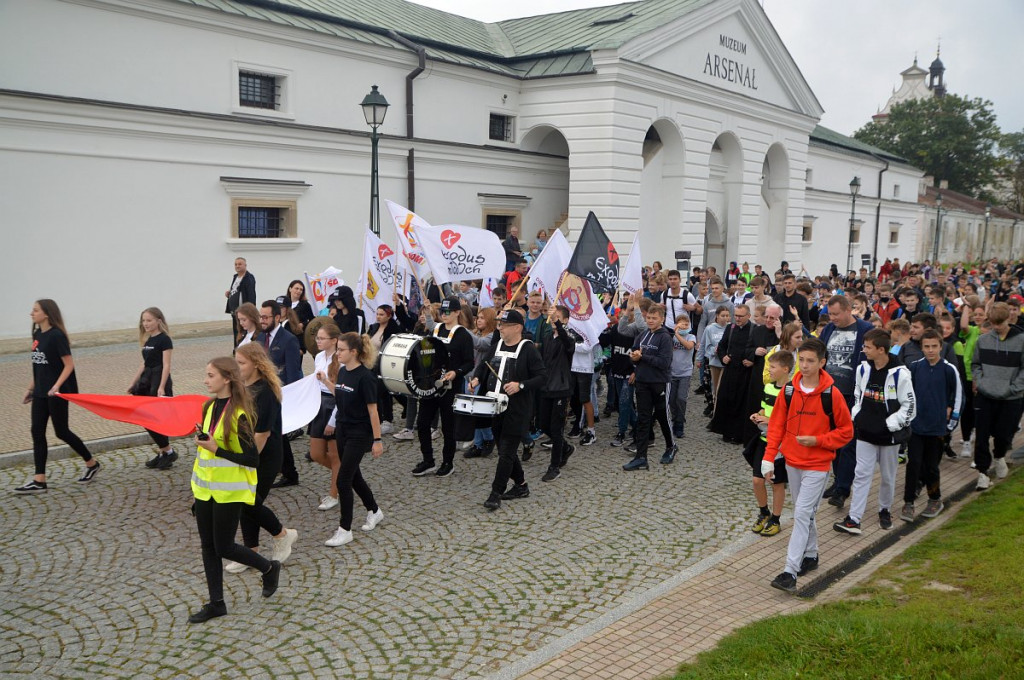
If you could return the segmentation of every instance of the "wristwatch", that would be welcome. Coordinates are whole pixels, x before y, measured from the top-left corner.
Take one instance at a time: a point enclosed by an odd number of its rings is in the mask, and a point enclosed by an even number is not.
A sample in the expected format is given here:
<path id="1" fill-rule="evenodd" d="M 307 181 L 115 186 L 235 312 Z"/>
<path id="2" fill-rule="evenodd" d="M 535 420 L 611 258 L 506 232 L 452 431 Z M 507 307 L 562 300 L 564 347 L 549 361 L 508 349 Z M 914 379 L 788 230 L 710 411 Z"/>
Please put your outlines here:
<path id="1" fill-rule="evenodd" d="M 520 382 L 518 384 L 518 388 L 521 392 L 522 391 L 525 389 L 523 384 L 524 383 Z"/>

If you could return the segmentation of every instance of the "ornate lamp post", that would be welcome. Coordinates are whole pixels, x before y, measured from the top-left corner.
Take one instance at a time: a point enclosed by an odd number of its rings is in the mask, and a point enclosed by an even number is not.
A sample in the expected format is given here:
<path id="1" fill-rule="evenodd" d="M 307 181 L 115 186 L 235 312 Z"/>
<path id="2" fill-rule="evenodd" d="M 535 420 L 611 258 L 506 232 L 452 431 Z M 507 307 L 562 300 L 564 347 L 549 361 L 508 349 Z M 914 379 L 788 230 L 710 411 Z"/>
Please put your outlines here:
<path id="1" fill-rule="evenodd" d="M 847 272 L 853 269 L 852 263 L 854 227 L 855 219 L 855 209 L 856 201 L 861 185 L 861 179 L 856 175 L 851 181 L 849 185 L 851 197 L 851 212 L 849 224 L 848 253 Z"/>
<path id="2" fill-rule="evenodd" d="M 983 235 L 983 239 L 980 257 L 983 262 L 985 260 L 985 256 L 989 223 L 991 216 L 992 208 L 991 204 L 987 204 L 985 210 L 985 223 Z"/>
<path id="3" fill-rule="evenodd" d="M 372 149 L 371 174 L 370 209 L 369 227 L 375 235 L 380 236 L 378 169 L 378 147 L 379 139 L 378 128 L 383 124 L 389 104 L 383 95 L 378 92 L 378 85 L 373 85 L 371 91 L 363 98 L 361 105 L 367 125 L 371 127 L 371 145 Z"/>
<path id="4" fill-rule="evenodd" d="M 938 269 L 938 258 L 941 223 L 941 208 L 943 200 L 941 191 L 938 191 L 936 197 L 936 222 L 933 243 L 933 247 L 932 260 L 931 264 L 933 269 Z"/>

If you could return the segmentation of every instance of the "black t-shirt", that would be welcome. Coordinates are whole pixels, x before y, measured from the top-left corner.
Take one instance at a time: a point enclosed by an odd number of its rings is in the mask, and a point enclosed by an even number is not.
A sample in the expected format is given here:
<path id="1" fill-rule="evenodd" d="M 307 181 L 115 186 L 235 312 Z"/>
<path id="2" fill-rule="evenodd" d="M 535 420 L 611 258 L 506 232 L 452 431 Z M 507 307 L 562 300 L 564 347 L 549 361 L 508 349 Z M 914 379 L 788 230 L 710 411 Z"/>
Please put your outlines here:
<path id="1" fill-rule="evenodd" d="M 341 365 L 336 382 L 335 391 L 337 412 L 336 427 L 340 430 L 352 430 L 371 433 L 372 429 L 367 405 L 377 403 L 377 378 L 369 369 L 361 364 L 351 371 Z"/>
<path id="2" fill-rule="evenodd" d="M 31 358 L 33 365 L 34 397 L 46 397 L 48 392 L 56 383 L 64 369 L 62 357 L 71 355 L 70 345 L 67 337 L 58 327 L 52 327 L 45 332 L 37 330 L 33 336 Z M 76 375 L 73 370 L 69 377 L 61 386 L 59 392 L 73 394 L 78 392 Z"/>
<path id="3" fill-rule="evenodd" d="M 144 367 L 147 369 L 163 369 L 163 352 L 169 350 L 173 350 L 173 344 L 169 336 L 165 333 L 161 333 L 147 339 L 142 348 L 142 354 L 144 361 Z"/>
<path id="4" fill-rule="evenodd" d="M 260 433 L 269 432 L 273 435 L 282 435 L 282 425 L 281 404 L 277 399 L 269 385 L 265 380 L 260 380 L 247 387 L 253 398 L 256 418 L 255 432 Z"/>
<path id="5" fill-rule="evenodd" d="M 877 445 L 891 445 L 893 441 L 885 421 L 889 414 L 884 392 L 884 384 L 890 367 L 896 362 L 891 358 L 888 364 L 881 370 L 877 369 L 872 362 L 866 388 L 862 396 L 861 407 L 855 422 L 856 434 L 858 440 Z"/>

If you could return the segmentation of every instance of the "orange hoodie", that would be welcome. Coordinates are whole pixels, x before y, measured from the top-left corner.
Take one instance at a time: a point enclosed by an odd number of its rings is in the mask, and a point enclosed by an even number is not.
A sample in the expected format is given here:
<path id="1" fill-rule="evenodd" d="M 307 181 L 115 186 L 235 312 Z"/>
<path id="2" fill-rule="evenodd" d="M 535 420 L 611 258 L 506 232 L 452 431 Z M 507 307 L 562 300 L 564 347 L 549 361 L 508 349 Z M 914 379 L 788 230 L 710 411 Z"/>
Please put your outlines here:
<path id="1" fill-rule="evenodd" d="M 830 430 L 829 418 L 821 406 L 821 393 L 833 383 L 833 379 L 825 371 L 821 371 L 818 385 L 810 394 L 806 394 L 798 387 L 802 375 L 797 371 L 792 382 L 794 387 L 791 406 L 787 407 L 784 392 L 779 395 L 770 418 L 764 460 L 773 461 L 780 450 L 789 466 L 806 470 L 828 471 L 835 456 L 835 451 L 853 439 L 854 433 L 852 420 L 844 398 L 837 388 L 832 389 L 833 416 L 836 426 L 836 430 Z M 817 446 L 809 447 L 797 443 L 796 436 L 817 436 Z"/>

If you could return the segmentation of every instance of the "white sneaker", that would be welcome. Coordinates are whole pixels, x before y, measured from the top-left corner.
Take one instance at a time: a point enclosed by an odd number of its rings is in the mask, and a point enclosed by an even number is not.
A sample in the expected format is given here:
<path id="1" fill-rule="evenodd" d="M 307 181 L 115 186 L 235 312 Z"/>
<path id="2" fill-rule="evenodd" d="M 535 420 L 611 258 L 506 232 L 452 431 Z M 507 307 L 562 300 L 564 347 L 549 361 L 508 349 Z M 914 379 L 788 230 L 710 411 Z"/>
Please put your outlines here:
<path id="1" fill-rule="evenodd" d="M 997 479 L 1003 479 L 1007 477 L 1008 473 L 1008 465 L 1005 458 L 994 458 L 994 468 Z"/>
<path id="2" fill-rule="evenodd" d="M 240 563 L 228 560 L 224 567 L 225 571 L 235 574 L 241 573 L 245 571 L 249 568 L 248 566 Z"/>
<path id="3" fill-rule="evenodd" d="M 457 450 L 464 451 L 469 449 L 473 445 L 472 441 L 466 441 L 464 442 L 457 442 Z"/>
<path id="4" fill-rule="evenodd" d="M 294 529 L 285 529 L 285 536 L 274 540 L 274 545 L 271 560 L 280 562 L 282 563 L 286 561 L 292 552 L 292 548 L 298 537 L 298 532 Z"/>
<path id="5" fill-rule="evenodd" d="M 326 546 L 332 547 L 336 547 L 344 545 L 353 541 L 353 534 L 350 530 L 347 531 L 339 527 L 333 535 L 325 543 Z"/>
<path id="6" fill-rule="evenodd" d="M 434 440 L 438 439 L 441 435 L 441 431 L 437 428 L 435 428 L 431 430 L 431 439 Z"/>
<path id="7" fill-rule="evenodd" d="M 383 421 L 381 424 L 381 434 L 384 435 L 392 433 L 394 431 L 394 427 L 390 421 Z"/>
<path id="8" fill-rule="evenodd" d="M 318 506 L 318 510 L 325 511 L 333 509 L 339 505 L 339 500 L 335 498 L 328 495 L 323 497 L 322 497 L 320 505 Z"/>
<path id="9" fill-rule="evenodd" d="M 961 458 L 972 458 L 973 456 L 974 445 L 973 440 L 964 441 L 962 447 L 960 455 Z"/>
<path id="10" fill-rule="evenodd" d="M 990 487 L 991 481 L 987 473 L 979 473 L 976 489 L 980 491 L 988 489 Z"/>
<path id="11" fill-rule="evenodd" d="M 379 509 L 375 512 L 368 512 L 366 521 L 361 528 L 364 531 L 372 531 L 383 520 L 384 516 L 381 510 Z"/>
<path id="12" fill-rule="evenodd" d="M 406 441 L 410 441 L 415 438 L 415 434 L 410 428 L 404 428 L 393 435 L 394 439 L 399 440 Z"/>

